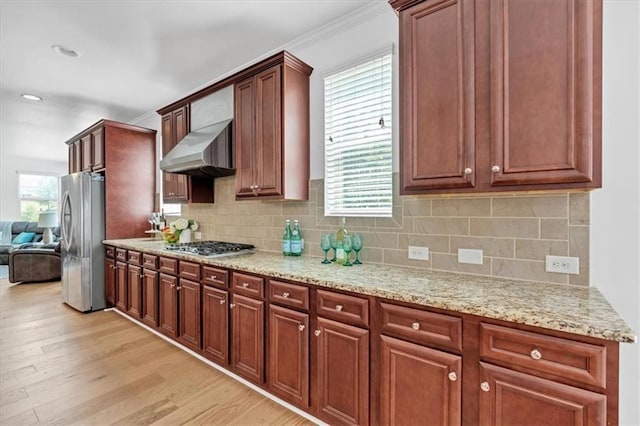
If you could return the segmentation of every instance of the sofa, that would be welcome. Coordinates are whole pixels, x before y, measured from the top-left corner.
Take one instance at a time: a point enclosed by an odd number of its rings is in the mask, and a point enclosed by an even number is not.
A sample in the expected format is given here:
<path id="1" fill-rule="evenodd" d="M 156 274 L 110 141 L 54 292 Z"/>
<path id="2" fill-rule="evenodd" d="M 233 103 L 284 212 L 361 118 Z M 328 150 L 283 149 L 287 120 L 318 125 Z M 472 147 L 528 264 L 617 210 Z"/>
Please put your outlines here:
<path id="1" fill-rule="evenodd" d="M 59 280 L 61 278 L 62 266 L 60 248 L 60 242 L 49 245 L 40 245 L 26 244 L 17 249 L 13 250 L 9 255 L 9 262 L 8 266 L 9 274 L 8 278 L 11 283 L 21 282 L 25 283 L 30 282 L 39 282 Z"/>
<path id="2" fill-rule="evenodd" d="M 11 223 L 5 222 L 1 222 L 6 225 L 0 229 L 5 229 L 10 228 L 11 237 L 3 235 L 2 241 L 6 241 L 1 243 L 0 244 L 0 265 L 5 265 L 9 263 L 9 256 L 11 252 L 19 248 L 25 244 L 36 242 L 41 242 L 44 228 L 38 227 L 38 222 L 15 221 Z M 31 242 L 16 244 L 11 243 L 21 232 L 34 232 L 35 235 Z M 58 240 L 60 235 L 59 226 L 54 228 L 51 228 L 56 240 Z"/>

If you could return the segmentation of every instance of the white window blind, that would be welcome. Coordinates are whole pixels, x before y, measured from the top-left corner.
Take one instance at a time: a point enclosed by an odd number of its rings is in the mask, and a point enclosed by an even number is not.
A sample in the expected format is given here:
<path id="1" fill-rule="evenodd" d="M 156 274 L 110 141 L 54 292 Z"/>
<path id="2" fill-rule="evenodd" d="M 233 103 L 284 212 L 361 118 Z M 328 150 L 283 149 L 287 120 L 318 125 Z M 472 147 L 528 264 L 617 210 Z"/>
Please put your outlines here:
<path id="1" fill-rule="evenodd" d="M 325 216 L 392 216 L 392 141 L 391 125 L 392 95 L 392 55 L 389 53 L 324 78 L 325 92 Z"/>

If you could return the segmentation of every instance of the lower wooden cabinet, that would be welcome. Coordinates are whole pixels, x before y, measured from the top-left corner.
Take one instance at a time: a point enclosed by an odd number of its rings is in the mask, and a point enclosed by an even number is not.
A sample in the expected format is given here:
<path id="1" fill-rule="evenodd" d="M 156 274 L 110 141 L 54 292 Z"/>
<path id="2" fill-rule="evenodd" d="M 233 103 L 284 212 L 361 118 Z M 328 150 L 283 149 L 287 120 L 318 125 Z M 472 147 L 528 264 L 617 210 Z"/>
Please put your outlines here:
<path id="1" fill-rule="evenodd" d="M 369 331 L 364 329 L 323 318 L 318 318 L 318 327 L 314 332 L 316 343 L 314 347 L 317 353 L 317 378 L 316 382 L 318 397 L 318 416 L 332 424 L 350 424 L 367 425 L 369 421 Z"/>
<path id="2" fill-rule="evenodd" d="M 116 269 L 115 260 L 112 258 L 105 258 L 105 293 L 106 307 L 112 307 L 115 305 L 116 295 Z"/>
<path id="3" fill-rule="evenodd" d="M 127 267 L 127 291 L 126 312 L 130 315 L 136 318 L 142 318 L 142 267 L 130 264 Z"/>
<path id="4" fill-rule="evenodd" d="M 264 383 L 264 310 L 265 302 L 233 293 L 230 306 L 232 322 L 232 342 L 231 361 L 232 369 L 237 373 L 255 382 Z"/>
<path id="5" fill-rule="evenodd" d="M 287 401 L 303 407 L 309 407 L 309 314 L 296 311 L 270 304 L 268 327 L 269 332 L 268 351 L 269 366 L 267 373 L 267 381 L 270 391 Z"/>
<path id="6" fill-rule="evenodd" d="M 430 425 L 461 425 L 462 357 L 383 335 L 381 339 L 380 394 L 381 425 L 411 425 L 418 419 L 427 419 Z"/>
<path id="7" fill-rule="evenodd" d="M 159 293 L 158 298 L 159 302 L 158 323 L 159 330 L 170 337 L 176 338 L 178 335 L 178 292 L 177 290 L 178 278 L 164 273 L 159 273 Z"/>
<path id="8" fill-rule="evenodd" d="M 220 364 L 225 365 L 229 364 L 229 336 L 228 329 L 229 325 L 228 316 L 229 309 L 228 298 L 228 291 L 218 289 L 204 285 L 202 292 L 202 324 L 203 346 L 203 352 L 206 357 Z"/>
<path id="9" fill-rule="evenodd" d="M 159 293 L 158 289 L 159 281 L 159 273 L 156 271 L 151 269 L 143 268 L 142 289 L 142 316 L 141 318 L 144 323 L 154 328 L 158 326 L 158 301 Z"/>
<path id="10" fill-rule="evenodd" d="M 180 278 L 178 290 L 179 314 L 179 333 L 178 340 L 186 346 L 197 351 L 201 349 L 201 328 L 200 324 L 201 316 L 201 296 L 200 283 L 186 279 Z"/>
<path id="11" fill-rule="evenodd" d="M 605 395 L 548 380 L 481 362 L 479 391 L 480 395 L 480 425 L 580 425 L 591 426 L 607 424 L 607 399 Z"/>
<path id="12" fill-rule="evenodd" d="M 127 264 L 123 262 L 115 261 L 115 290 L 116 288 L 115 297 L 115 306 L 123 312 L 127 312 L 127 295 L 128 291 L 127 287 Z"/>

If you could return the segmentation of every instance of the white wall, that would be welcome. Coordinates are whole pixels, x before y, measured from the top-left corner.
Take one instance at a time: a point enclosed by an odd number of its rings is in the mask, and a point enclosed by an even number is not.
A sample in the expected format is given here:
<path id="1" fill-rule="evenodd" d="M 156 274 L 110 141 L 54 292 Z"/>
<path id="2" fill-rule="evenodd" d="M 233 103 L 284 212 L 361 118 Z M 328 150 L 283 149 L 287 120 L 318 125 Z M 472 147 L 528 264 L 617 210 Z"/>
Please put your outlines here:
<path id="1" fill-rule="evenodd" d="M 624 0 L 606 0 L 604 4 L 603 71 L 603 188 L 592 193 L 591 202 L 591 228 L 590 273 L 592 285 L 597 286 L 610 303 L 634 330 L 640 334 L 640 135 L 639 127 L 640 115 L 640 88 L 639 84 L 640 66 L 640 2 Z M 620 425 L 640 425 L 640 344 L 620 344 Z"/>

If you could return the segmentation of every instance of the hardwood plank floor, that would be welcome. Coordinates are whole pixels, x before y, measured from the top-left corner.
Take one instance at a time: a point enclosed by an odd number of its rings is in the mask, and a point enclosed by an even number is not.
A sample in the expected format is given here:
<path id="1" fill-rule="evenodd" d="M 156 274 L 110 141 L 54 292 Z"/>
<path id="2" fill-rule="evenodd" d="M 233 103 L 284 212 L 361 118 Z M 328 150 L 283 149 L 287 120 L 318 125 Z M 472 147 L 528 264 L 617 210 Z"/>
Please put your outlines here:
<path id="1" fill-rule="evenodd" d="M 7 280 L 0 280 L 0 425 L 61 424 L 176 425 L 180 424 L 209 425 L 307 425 L 312 423 L 223 374 L 114 312 L 101 311 L 88 314 L 80 314 L 61 302 L 60 282 L 11 285 Z"/>

